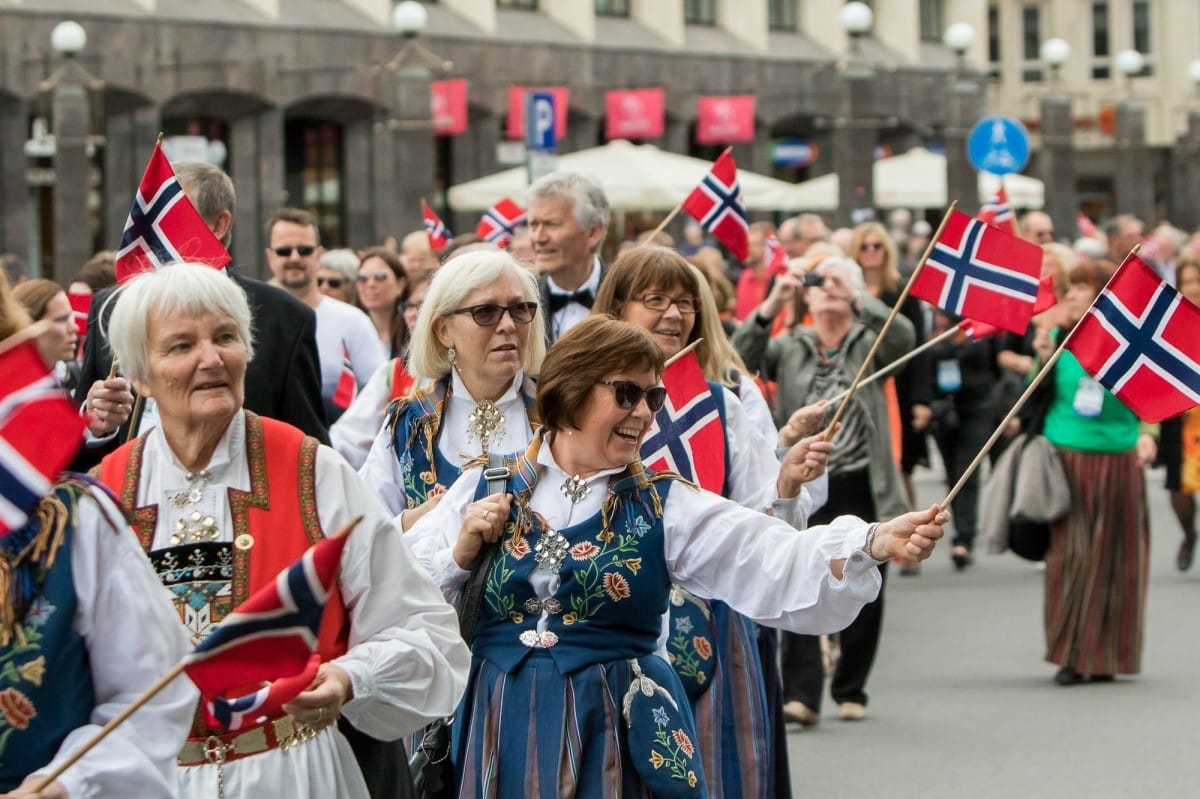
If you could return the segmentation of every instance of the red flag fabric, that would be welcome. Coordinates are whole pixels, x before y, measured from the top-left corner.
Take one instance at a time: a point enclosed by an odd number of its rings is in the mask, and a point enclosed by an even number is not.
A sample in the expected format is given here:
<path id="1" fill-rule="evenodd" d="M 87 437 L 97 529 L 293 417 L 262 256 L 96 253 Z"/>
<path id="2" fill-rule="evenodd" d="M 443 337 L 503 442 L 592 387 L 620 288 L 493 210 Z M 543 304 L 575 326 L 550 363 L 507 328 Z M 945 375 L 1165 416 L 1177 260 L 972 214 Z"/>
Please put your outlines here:
<path id="1" fill-rule="evenodd" d="M 512 85 L 509 89 L 509 103 L 506 127 L 506 138 L 510 140 L 523 140 L 525 135 L 525 96 L 530 87 Z M 567 127 L 569 94 L 566 86 L 546 87 L 554 96 L 555 110 L 555 138 L 559 141 L 563 140 Z"/>
<path id="2" fill-rule="evenodd" d="M 721 493 L 725 482 L 725 437 L 714 391 L 705 378 L 695 352 L 690 352 L 667 367 L 662 376 L 663 385 L 667 388 L 667 400 L 655 416 L 654 421 L 641 446 L 642 461 L 649 469 L 674 471 L 710 491 Z"/>
<path id="3" fill-rule="evenodd" d="M 1065 347 L 1073 353 L 1083 368 L 1145 422 L 1158 422 L 1177 415 L 1200 404 L 1200 309 L 1186 300 L 1137 255 L 1129 255 L 1066 340 Z"/>
<path id="4" fill-rule="evenodd" d="M 951 215 L 941 235 L 912 285 L 911 294 L 955 315 L 990 324 L 1020 334 L 1024 333 L 1032 317 L 1037 294 L 1043 253 L 1040 247 L 1008 234 L 993 226 L 955 210 Z"/>
<path id="5" fill-rule="evenodd" d="M 741 261 L 745 261 L 749 254 L 749 232 L 745 209 L 740 196 L 736 164 L 730 150 L 726 150 L 714 163 L 711 169 L 682 203 L 682 208 L 727 247 Z"/>
<path id="6" fill-rule="evenodd" d="M 1098 232 L 1096 226 L 1088 216 L 1081 212 L 1077 218 L 1077 225 L 1082 237 L 1095 238 Z"/>
<path id="7" fill-rule="evenodd" d="M 1015 223 L 1015 216 L 1008 201 L 1006 190 L 1002 184 L 994 194 L 983 206 L 976 217 L 986 223 L 991 224 L 1012 235 L 1018 235 Z"/>
<path id="8" fill-rule="evenodd" d="M 334 405 L 343 409 L 347 409 L 357 394 L 358 385 L 347 345 L 343 341 L 343 362 L 337 385 L 331 400 Z"/>
<path id="9" fill-rule="evenodd" d="M 313 546 L 295 563 L 277 576 L 275 581 L 262 587 L 231 613 L 184 660 L 184 670 L 197 686 L 208 707 L 208 714 L 223 726 L 252 724 L 266 714 L 267 699 L 276 709 L 308 687 L 301 677 L 311 669 L 326 603 L 335 585 L 342 552 L 348 536 L 326 537 Z M 224 699 L 226 693 L 250 684 L 288 680 L 265 694 L 260 690 L 233 700 Z"/>
<path id="10" fill-rule="evenodd" d="M 67 297 L 73 312 L 73 317 L 81 346 L 87 331 L 87 323 L 93 296 L 90 292 L 86 294 L 73 292 L 68 292 Z"/>
<path id="11" fill-rule="evenodd" d="M 140 272 L 154 270 L 167 264 L 184 261 L 201 263 L 220 269 L 230 262 L 231 257 L 222 244 L 209 229 L 201 216 L 184 193 L 160 144 L 156 144 L 135 196 L 115 259 L 115 269 L 118 282 L 123 283 Z"/>
<path id="12" fill-rule="evenodd" d="M 508 247 L 516 228 L 524 224 L 526 217 L 526 212 L 511 199 L 506 197 L 495 204 L 483 215 L 475 231 L 477 235 L 503 249 Z"/>
<path id="13" fill-rule="evenodd" d="M 437 214 L 427 203 L 423 197 L 421 203 L 423 218 L 423 222 L 431 249 L 435 252 L 440 252 L 445 249 L 451 233 Z"/>
<path id="14" fill-rule="evenodd" d="M 648 139 L 661 137 L 665 129 L 665 103 L 663 88 L 649 88 L 630 90 L 613 90 L 606 92 L 606 139 Z"/>
<path id="15" fill-rule="evenodd" d="M 1054 292 L 1053 274 L 1046 274 L 1039 279 L 1037 296 L 1034 306 L 1033 315 L 1035 316 L 1057 305 L 1057 298 Z M 981 339 L 998 335 L 1003 331 L 995 326 L 964 318 L 957 326 L 965 331 L 974 339 Z"/>
<path id="16" fill-rule="evenodd" d="M 696 141 L 700 144 L 727 144 L 745 142 L 753 142 L 755 137 L 755 95 L 737 95 L 735 96 L 702 96 L 698 98 L 696 133 Z"/>
<path id="17" fill-rule="evenodd" d="M 85 423 L 41 358 L 34 338 L 0 353 L 0 373 L 5 375 L 0 392 L 0 537 L 22 527 L 37 504 L 51 489 L 53 480 L 72 458 L 81 443 Z"/>
<path id="18" fill-rule="evenodd" d="M 433 81 L 431 85 L 431 111 L 434 131 L 437 136 L 451 136 L 463 133 L 467 130 L 468 110 L 468 87 L 466 78 L 449 79 Z"/>
<path id="19" fill-rule="evenodd" d="M 767 268 L 768 274 L 778 276 L 787 274 L 787 254 L 774 232 L 767 234 L 764 241 L 764 249 L 763 262 Z"/>

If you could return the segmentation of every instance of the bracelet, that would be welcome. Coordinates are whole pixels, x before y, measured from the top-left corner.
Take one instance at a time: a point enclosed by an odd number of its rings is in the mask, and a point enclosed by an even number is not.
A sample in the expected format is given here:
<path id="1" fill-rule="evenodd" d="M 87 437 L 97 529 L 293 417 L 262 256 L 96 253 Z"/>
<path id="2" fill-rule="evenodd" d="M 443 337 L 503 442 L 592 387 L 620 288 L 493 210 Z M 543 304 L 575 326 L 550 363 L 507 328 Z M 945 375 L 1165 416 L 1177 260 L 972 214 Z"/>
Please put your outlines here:
<path id="1" fill-rule="evenodd" d="M 865 555 L 873 561 L 877 560 L 873 555 L 873 546 L 878 528 L 880 525 L 879 521 L 871 524 L 868 528 L 862 550 Z"/>

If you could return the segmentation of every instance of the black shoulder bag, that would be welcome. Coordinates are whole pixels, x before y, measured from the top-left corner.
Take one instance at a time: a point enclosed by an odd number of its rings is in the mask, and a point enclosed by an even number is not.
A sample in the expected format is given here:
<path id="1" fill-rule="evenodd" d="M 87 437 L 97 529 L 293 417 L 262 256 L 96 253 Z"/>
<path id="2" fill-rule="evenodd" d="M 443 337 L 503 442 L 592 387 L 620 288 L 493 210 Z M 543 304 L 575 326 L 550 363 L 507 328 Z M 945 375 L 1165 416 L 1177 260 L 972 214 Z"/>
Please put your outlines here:
<path id="1" fill-rule="evenodd" d="M 456 782 L 453 766 L 449 757 L 451 740 L 450 727 L 454 720 L 452 716 L 435 721 L 427 728 L 420 743 L 410 758 L 409 767 L 416 795 L 420 799 L 451 799 L 455 794 Z M 485 543 L 461 592 L 457 606 L 461 637 L 470 648 L 480 608 L 486 582 L 499 547 L 499 543 Z M 482 473 L 487 482 L 488 495 L 506 491 L 509 472 L 500 454 L 488 453 L 488 468 Z"/>

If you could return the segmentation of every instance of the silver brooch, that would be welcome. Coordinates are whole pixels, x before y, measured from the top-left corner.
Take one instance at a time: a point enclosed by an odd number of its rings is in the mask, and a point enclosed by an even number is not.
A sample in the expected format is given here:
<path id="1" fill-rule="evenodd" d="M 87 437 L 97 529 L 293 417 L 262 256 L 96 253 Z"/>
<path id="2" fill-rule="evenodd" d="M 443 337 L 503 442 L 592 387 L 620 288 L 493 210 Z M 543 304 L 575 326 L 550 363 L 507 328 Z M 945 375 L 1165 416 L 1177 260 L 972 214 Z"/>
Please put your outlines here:
<path id="1" fill-rule="evenodd" d="M 496 404 L 490 399 L 479 403 L 469 415 L 467 433 L 468 442 L 478 437 L 484 455 L 488 453 L 492 438 L 502 436 L 503 434 L 505 418 Z"/>
<path id="2" fill-rule="evenodd" d="M 568 553 L 569 545 L 567 539 L 556 530 L 545 530 L 534 547 L 534 556 L 539 568 L 543 571 L 556 574 L 561 570 L 561 566 Z"/>
<path id="3" fill-rule="evenodd" d="M 573 505 L 577 503 L 591 491 L 591 487 L 577 474 L 567 478 L 563 483 L 560 490 L 563 494 Z"/>
<path id="4" fill-rule="evenodd" d="M 205 470 L 197 473 L 188 473 L 186 477 L 189 486 L 168 497 L 168 502 L 173 509 L 181 511 L 188 507 L 197 503 L 201 500 L 209 478 L 209 473 Z"/>

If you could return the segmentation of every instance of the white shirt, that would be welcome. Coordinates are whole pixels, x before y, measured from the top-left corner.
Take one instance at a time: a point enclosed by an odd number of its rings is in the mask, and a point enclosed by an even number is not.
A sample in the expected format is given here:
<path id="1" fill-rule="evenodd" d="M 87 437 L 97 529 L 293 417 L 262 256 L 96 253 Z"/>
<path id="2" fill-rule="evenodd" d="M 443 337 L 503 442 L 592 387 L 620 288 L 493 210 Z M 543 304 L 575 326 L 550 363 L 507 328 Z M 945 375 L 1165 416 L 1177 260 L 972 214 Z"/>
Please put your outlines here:
<path id="1" fill-rule="evenodd" d="M 747 423 L 757 431 L 769 448 L 768 451 L 773 452 L 777 449 L 778 435 L 770 409 L 757 383 L 747 375 L 741 374 L 738 397 L 744 409 Z M 823 471 L 819 476 L 804 484 L 803 491 L 811 501 L 806 515 L 810 515 L 824 506 L 828 498 L 828 471 Z"/>
<path id="2" fill-rule="evenodd" d="M 387 408 L 391 401 L 393 388 L 391 382 L 394 361 L 388 360 L 376 370 L 346 410 L 330 428 L 331 446 L 349 462 L 356 470 L 362 467 L 375 439 L 382 427 Z M 414 384 L 413 390 L 423 387 L 428 381 L 421 380 Z"/>
<path id="3" fill-rule="evenodd" d="M 440 452 L 448 461 L 460 467 L 482 454 L 481 441 L 467 434 L 470 415 L 478 405 L 457 373 L 451 372 L 450 401 L 444 409 L 437 445 Z M 385 428 L 379 431 L 358 474 L 394 516 L 407 509 L 403 478 L 391 431 Z M 524 452 L 533 436 L 521 387 L 525 377 L 519 371 L 512 383 L 496 403 L 505 419 L 504 427 L 491 437 L 490 451 L 502 453 Z"/>
<path id="4" fill-rule="evenodd" d="M 386 361 L 388 354 L 378 335 L 374 326 L 365 312 L 349 304 L 322 295 L 321 301 L 315 309 L 316 321 L 315 335 L 319 356 L 322 386 L 322 397 L 328 400 L 334 395 L 342 371 L 344 357 L 343 346 L 348 350 L 350 363 L 357 383 L 360 389 L 380 365 Z"/>
<path id="5" fill-rule="evenodd" d="M 556 340 L 581 321 L 591 314 L 590 308 L 575 302 L 568 302 L 564 307 L 551 315 L 550 323 L 552 340 Z M 594 297 L 599 287 L 601 272 L 601 265 L 598 257 L 593 255 L 593 268 L 587 280 L 577 290 L 591 289 Z M 547 274 L 547 286 L 550 294 L 568 295 L 574 292 L 562 288 Z"/>
<path id="6" fill-rule="evenodd" d="M 354 697 L 342 711 L 359 730 L 382 740 L 393 740 L 455 710 L 464 688 L 470 656 L 459 634 L 456 613 L 441 598 L 436 587 L 416 562 L 391 518 L 345 461 L 324 445 L 318 449 L 316 464 L 316 498 L 321 529 L 330 534 L 357 514 L 364 518 L 346 544 L 341 558 L 338 585 L 351 622 L 347 653 L 333 661 L 350 675 Z M 341 734 L 331 730 L 286 753 L 277 749 L 223 766 L 227 795 L 255 795 L 293 795 L 280 786 L 301 785 L 310 796 L 366 797 L 366 790 L 351 751 Z M 249 467 L 245 447 L 245 416 L 239 412 L 222 437 L 207 468 L 209 478 L 202 504 L 213 494 L 217 501 L 204 507 L 216 518 L 220 541 L 232 541 L 233 526 L 225 488 L 250 489 Z M 165 497 L 187 483 L 187 473 L 168 446 L 159 428 L 148 435 L 137 503 L 160 505 L 153 549 L 168 546 L 173 524 L 171 508 Z M 214 797 L 216 769 L 209 765 L 181 769 L 181 796 Z"/>
<path id="7" fill-rule="evenodd" d="M 822 634 L 843 630 L 878 593 L 882 582 L 875 562 L 862 552 L 868 524 L 849 515 L 799 533 L 791 523 L 797 512 L 795 499 L 774 502 L 775 517 L 767 516 L 716 495 L 679 482 L 672 486 L 664 506 L 664 553 L 671 580 L 699 597 L 723 600 L 736 611 L 760 623 L 801 633 Z M 468 504 L 473 500 L 481 469 L 474 467 L 466 471 L 434 509 L 424 516 L 407 536 L 417 559 L 429 570 L 449 601 L 454 601 L 468 573 L 458 567 L 451 554 Z M 532 506 L 553 530 L 597 515 L 607 494 L 606 483 L 611 472 L 600 473 L 587 480 L 593 489 L 574 506 L 559 489 L 568 475 L 554 462 L 548 442 L 539 449 L 538 462 L 541 474 L 530 501 Z M 554 576 L 535 577 L 533 587 L 540 599 L 548 598 L 557 586 Z M 833 577 L 829 561 L 846 558 L 842 580 Z"/>
<path id="8" fill-rule="evenodd" d="M 88 722 L 67 735 L 53 760 L 36 773 L 46 775 L 95 735 L 101 727 L 126 708 L 130 701 L 182 659 L 190 649 L 186 635 L 135 537 L 123 522 L 116 530 L 109 524 L 124 517 L 103 492 L 93 489 L 89 492 L 96 502 L 82 501 L 77 505 L 75 531 L 71 544 L 71 563 L 77 600 L 74 628 L 86 642 L 96 701 Z M 188 678 L 181 675 L 57 779 L 73 798 L 109 796 L 175 797 L 176 757 L 187 735 L 198 694 Z"/>

